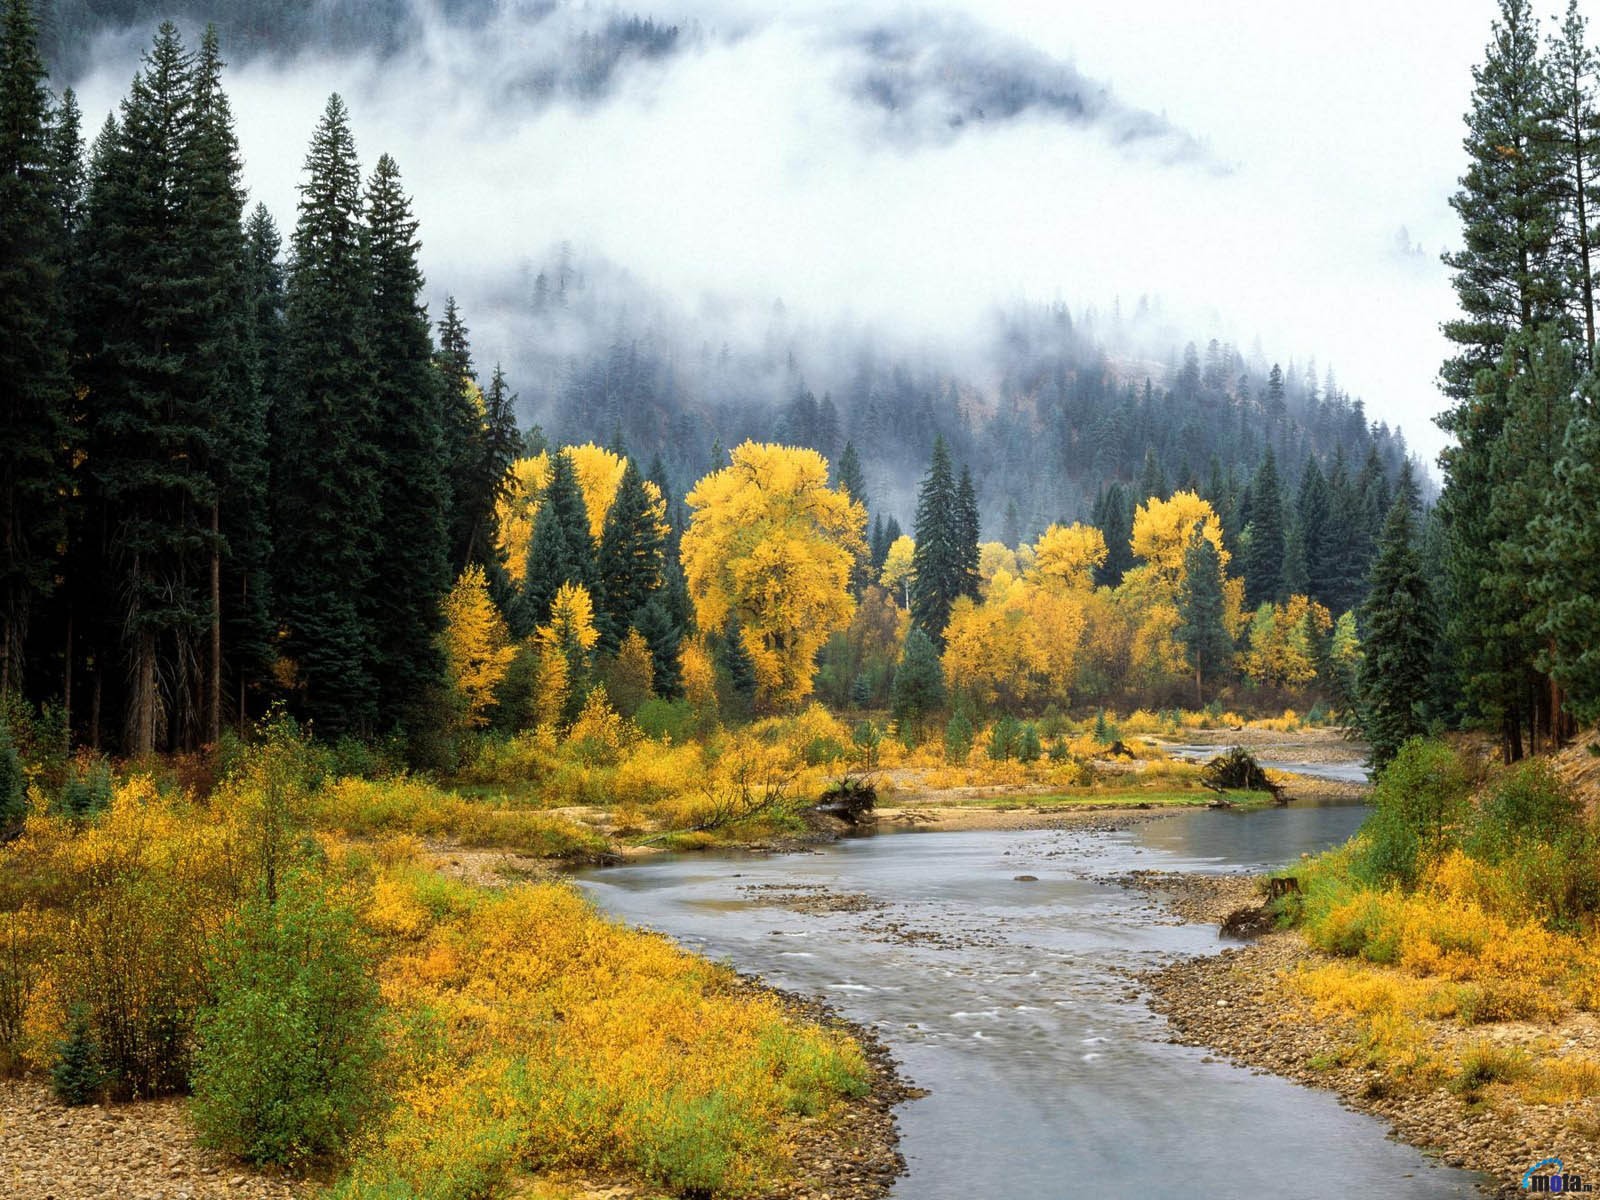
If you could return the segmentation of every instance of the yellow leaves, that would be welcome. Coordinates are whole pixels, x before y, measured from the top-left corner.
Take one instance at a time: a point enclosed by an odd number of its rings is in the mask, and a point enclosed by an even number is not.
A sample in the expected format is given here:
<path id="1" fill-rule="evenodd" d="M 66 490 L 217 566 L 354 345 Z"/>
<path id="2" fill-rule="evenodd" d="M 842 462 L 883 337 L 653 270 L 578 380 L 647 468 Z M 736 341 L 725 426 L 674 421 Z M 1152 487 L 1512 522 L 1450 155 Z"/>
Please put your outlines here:
<path id="1" fill-rule="evenodd" d="M 1046 698 L 1067 699 L 1075 680 L 1078 656 L 1087 622 L 1082 595 L 1042 586 L 1031 580 L 1017 580 L 1002 569 L 993 579 L 981 605 L 963 597 L 955 603 L 947 629 L 943 664 L 947 679 L 953 686 L 970 688 L 985 702 L 1013 705 Z"/>
<path id="2" fill-rule="evenodd" d="M 719 631 L 736 617 L 756 674 L 758 704 L 767 708 L 797 702 L 811 693 L 814 658 L 831 634 L 848 626 L 855 607 L 848 584 L 857 555 L 864 554 L 865 510 L 842 492 L 828 487 L 828 462 L 813 450 L 747 442 L 732 451 L 730 465 L 701 479 L 687 499 L 695 515 L 682 543 L 682 559 L 701 630 Z"/>
<path id="3" fill-rule="evenodd" d="M 542 501 L 542 494 L 550 479 L 551 461 L 547 451 L 536 456 L 521 458 L 513 464 L 508 487 L 496 504 L 496 521 L 498 544 L 513 575 L 519 577 L 532 541 L 534 523 Z"/>
<path id="4" fill-rule="evenodd" d="M 493 692 L 504 677 L 515 655 L 505 623 L 489 594 L 485 573 L 480 565 L 474 564 L 462 573 L 446 599 L 444 609 L 446 624 L 442 639 L 447 668 L 454 688 L 462 703 L 464 722 L 470 727 L 482 727 L 488 723 L 487 711 L 493 703 Z"/>
<path id="5" fill-rule="evenodd" d="M 1316 642 L 1332 630 L 1332 618 L 1326 608 L 1302 595 L 1294 595 L 1284 605 L 1262 604 L 1250 621 L 1248 649 L 1243 656 L 1244 671 L 1257 682 L 1276 686 L 1305 684 L 1315 679 L 1317 671 Z"/>
<path id="6" fill-rule="evenodd" d="M 389 1063 L 398 1101 L 355 1174 L 365 1182 L 412 1194 L 439 1194 L 439 1180 L 472 1164 L 477 1179 L 499 1181 L 516 1168 L 626 1171 L 677 1192 L 694 1185 L 726 1195 L 760 1191 L 784 1169 L 790 1113 L 825 1110 L 866 1076 L 858 1047 L 843 1037 L 789 1021 L 771 998 L 731 987 L 731 976 L 654 935 L 630 931 L 597 915 L 569 886 L 543 883 L 489 894 L 434 921 L 421 940 L 398 949 L 383 967 L 384 992 L 401 1020 L 426 1016 L 429 1038 L 395 1038 Z M 434 885 L 415 875 L 401 875 L 397 886 L 421 891 Z M 682 1164 L 717 1163 L 712 1175 L 690 1176 Z M 684 1122 L 683 1112 L 705 1113 L 708 1119 Z"/>
<path id="7" fill-rule="evenodd" d="M 1136 510 L 1131 545 L 1134 554 L 1153 566 L 1175 595 L 1184 578 L 1184 558 L 1197 529 L 1216 549 L 1225 573 L 1230 556 L 1223 546 L 1221 525 L 1209 503 L 1191 491 L 1176 492 L 1168 501 L 1153 496 Z"/>
<path id="8" fill-rule="evenodd" d="M 577 484 L 584 501 L 589 522 L 591 538 L 598 540 L 604 527 L 605 519 L 615 498 L 626 467 L 626 461 L 614 452 L 591 443 L 577 446 L 568 446 L 561 451 L 572 465 Z"/>
<path id="9" fill-rule="evenodd" d="M 880 585 L 904 607 L 909 609 L 909 587 L 913 577 L 913 559 L 915 544 L 911 537 L 902 535 L 892 543 L 886 555 L 880 577 Z"/>
<path id="10" fill-rule="evenodd" d="M 1076 523 L 1067 527 L 1053 524 L 1044 533 L 1034 548 L 1035 569 L 1043 575 L 1060 581 L 1070 588 L 1084 590 L 1092 588 L 1093 570 L 1105 564 L 1108 553 L 1102 532 L 1097 528 Z"/>
<path id="11" fill-rule="evenodd" d="M 561 585 L 552 603 L 549 623 L 539 627 L 536 635 L 543 647 L 561 649 L 576 646 L 585 651 L 591 650 L 598 642 L 598 632 L 594 623 L 593 603 L 588 589 L 580 584 L 568 582 Z"/>

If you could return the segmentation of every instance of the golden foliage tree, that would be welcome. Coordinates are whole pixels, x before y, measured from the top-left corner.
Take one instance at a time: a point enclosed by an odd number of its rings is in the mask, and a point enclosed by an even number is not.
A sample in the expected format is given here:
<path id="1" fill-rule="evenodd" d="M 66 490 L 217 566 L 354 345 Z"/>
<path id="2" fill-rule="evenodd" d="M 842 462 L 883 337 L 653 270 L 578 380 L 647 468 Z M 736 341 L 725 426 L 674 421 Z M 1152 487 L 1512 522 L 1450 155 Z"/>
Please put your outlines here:
<path id="1" fill-rule="evenodd" d="M 1168 501 L 1153 496 L 1136 510 L 1130 547 L 1134 554 L 1143 559 L 1175 590 L 1183 583 L 1185 556 L 1197 529 L 1216 549 L 1225 574 L 1231 557 L 1224 547 L 1221 524 L 1210 504 L 1192 491 L 1176 492 Z"/>
<path id="2" fill-rule="evenodd" d="M 909 609 L 909 590 L 913 577 L 913 559 L 915 544 L 910 536 L 902 535 L 892 543 L 886 555 L 880 575 L 880 585 L 904 607 Z"/>
<path id="3" fill-rule="evenodd" d="M 449 676 L 462 705 L 464 724 L 475 729 L 488 724 L 487 712 L 494 702 L 494 692 L 504 678 L 516 651 L 510 640 L 506 625 L 491 597 L 482 565 L 473 564 L 462 573 L 443 604 L 446 625 L 441 638 Z"/>
<path id="4" fill-rule="evenodd" d="M 1012 707 L 1047 698 L 1067 699 L 1076 681 L 1079 651 L 1087 624 L 1085 609 L 1086 595 L 1046 584 L 1039 577 L 1016 579 L 1003 569 L 991 580 L 986 598 L 979 604 L 962 597 L 953 607 L 947 629 L 943 665 L 949 685 L 967 689 L 982 701 Z"/>
<path id="5" fill-rule="evenodd" d="M 1243 663 L 1246 674 L 1257 683 L 1275 686 L 1306 684 L 1317 677 L 1318 641 L 1330 633 L 1334 624 L 1329 610 L 1303 595 L 1293 595 L 1282 605 L 1265 603 L 1259 607 L 1250 623 L 1248 648 Z"/>
<path id="6" fill-rule="evenodd" d="M 1041 575 L 1064 582 L 1071 589 L 1087 590 L 1093 587 L 1093 571 L 1104 564 L 1109 554 L 1102 532 L 1097 528 L 1076 523 L 1065 527 L 1053 523 L 1043 534 L 1034 548 L 1034 567 Z"/>
<path id="7" fill-rule="evenodd" d="M 612 451 L 592 444 L 565 447 L 562 451 L 572 465 L 575 478 L 584 501 L 589 521 L 591 539 L 598 541 L 604 526 L 605 519 L 615 498 L 626 468 L 626 460 Z"/>
<path id="8" fill-rule="evenodd" d="M 551 472 L 551 460 L 547 451 L 535 456 L 518 459 L 513 465 L 508 485 L 496 503 L 496 520 L 498 543 L 513 574 L 520 576 L 532 539 L 534 525 Z"/>
<path id="9" fill-rule="evenodd" d="M 701 479 L 686 499 L 694 514 L 682 543 L 681 557 L 701 630 L 722 630 L 735 617 L 757 680 L 757 705 L 769 708 L 796 703 L 811 693 L 815 656 L 831 634 L 848 626 L 855 607 L 848 587 L 856 557 L 865 553 L 863 506 L 828 486 L 828 462 L 814 450 L 748 442 L 732 450 L 730 465 Z"/>

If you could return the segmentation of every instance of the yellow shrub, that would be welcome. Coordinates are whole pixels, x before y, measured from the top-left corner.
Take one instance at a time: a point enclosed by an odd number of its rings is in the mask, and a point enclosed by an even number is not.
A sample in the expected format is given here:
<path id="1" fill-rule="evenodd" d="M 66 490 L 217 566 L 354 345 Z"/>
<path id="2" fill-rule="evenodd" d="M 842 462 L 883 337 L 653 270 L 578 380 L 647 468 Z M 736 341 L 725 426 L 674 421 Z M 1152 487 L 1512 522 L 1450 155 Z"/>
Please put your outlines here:
<path id="1" fill-rule="evenodd" d="M 865 1066 L 858 1047 L 843 1037 L 788 1021 L 772 997 L 748 991 L 731 973 L 689 955 L 664 938 L 628 930 L 598 916 L 574 890 L 558 883 L 514 888 L 436 920 L 420 943 L 398 951 L 385 965 L 381 985 L 401 1024 L 426 1019 L 428 1038 L 396 1036 L 391 1052 L 397 1103 L 370 1151 L 355 1166 L 345 1196 L 387 1195 L 400 1188 L 443 1200 L 491 1193 L 515 1168 L 629 1171 L 673 1190 L 706 1189 L 720 1195 L 753 1195 L 782 1174 L 787 1158 L 785 1130 L 795 1118 L 825 1110 L 864 1086 Z M 418 887 L 416 877 L 400 876 L 396 887 Z"/>
<path id="2" fill-rule="evenodd" d="M 642 739 L 630 748 L 611 776 L 611 793 L 618 804 L 646 807 L 699 790 L 704 784 L 706 772 L 702 748 L 694 743 L 672 747 L 649 739 Z"/>

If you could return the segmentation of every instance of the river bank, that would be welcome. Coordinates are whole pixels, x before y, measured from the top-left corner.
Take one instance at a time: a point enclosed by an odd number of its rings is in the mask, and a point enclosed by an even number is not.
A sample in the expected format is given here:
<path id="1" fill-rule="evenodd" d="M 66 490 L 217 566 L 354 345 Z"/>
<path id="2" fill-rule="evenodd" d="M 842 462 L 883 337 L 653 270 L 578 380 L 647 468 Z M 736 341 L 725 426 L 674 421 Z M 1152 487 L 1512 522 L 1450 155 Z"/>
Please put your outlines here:
<path id="1" fill-rule="evenodd" d="M 1285 930 L 1211 956 L 1184 959 L 1141 975 L 1153 1009 L 1168 1019 L 1176 1043 L 1209 1049 L 1233 1062 L 1337 1093 L 1346 1106 L 1390 1122 L 1395 1137 L 1437 1156 L 1440 1162 L 1489 1175 L 1494 1195 L 1515 1196 L 1523 1172 L 1540 1160 L 1555 1155 L 1586 1179 L 1600 1172 L 1600 1098 L 1574 1103 L 1536 1104 L 1493 1082 L 1477 1090 L 1397 1083 L 1387 1071 L 1363 1063 L 1355 1022 L 1320 1013 L 1294 988 L 1295 975 L 1335 960 L 1312 949 L 1298 933 Z M 1600 1022 L 1593 1013 L 1577 1013 L 1553 1024 L 1508 1023 L 1467 1028 L 1454 1021 L 1431 1021 L 1427 1034 L 1431 1048 L 1442 1054 L 1473 1052 L 1486 1045 L 1533 1056 L 1554 1051 L 1600 1059 Z M 1207 893 L 1215 887 L 1209 880 L 1193 887 Z M 1218 905 L 1204 915 L 1218 920 Z"/>

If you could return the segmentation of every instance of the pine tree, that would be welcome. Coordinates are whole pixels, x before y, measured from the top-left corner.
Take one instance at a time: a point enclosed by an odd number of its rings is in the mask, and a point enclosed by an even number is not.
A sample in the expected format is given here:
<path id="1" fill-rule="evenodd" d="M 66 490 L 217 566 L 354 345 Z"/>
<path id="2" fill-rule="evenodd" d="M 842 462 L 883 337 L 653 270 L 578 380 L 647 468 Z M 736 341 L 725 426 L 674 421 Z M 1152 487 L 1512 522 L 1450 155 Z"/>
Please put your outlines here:
<path id="1" fill-rule="evenodd" d="M 380 415 L 379 516 L 366 611 L 377 641 L 373 675 L 379 694 L 397 706 L 394 714 L 411 733 L 419 733 L 444 679 L 444 660 L 438 641 L 443 625 L 441 602 L 450 589 L 447 517 L 449 492 L 444 470 L 438 375 L 432 368 L 432 344 L 421 294 L 424 280 L 419 265 L 418 227 L 393 158 L 382 154 L 368 184 L 365 201 L 365 255 L 370 283 L 368 323 L 374 405 Z"/>
<path id="2" fill-rule="evenodd" d="M 248 245 L 241 225 L 245 200 L 239 151 L 229 104 L 221 83 L 222 62 L 215 27 L 206 28 L 196 62 L 193 100 L 194 132 L 190 150 L 188 195 L 189 247 L 201 293 L 193 322 L 202 406 L 213 428 L 210 472 L 214 491 L 209 545 L 211 580 L 209 601 L 211 628 L 205 736 L 212 743 L 220 736 L 226 678 L 233 677 L 244 687 L 264 679 L 269 668 L 273 630 L 265 605 L 248 600 L 252 590 L 265 599 L 265 572 L 271 543 L 267 519 L 267 411 L 261 392 Z"/>
<path id="3" fill-rule="evenodd" d="M 1409 737 L 1425 732 L 1425 718 L 1437 625 L 1433 599 L 1415 546 L 1413 520 L 1414 486 L 1407 466 L 1385 524 L 1366 599 L 1360 613 L 1364 655 L 1358 674 L 1359 721 L 1364 737 L 1372 744 L 1372 763 L 1381 770 Z"/>
<path id="4" fill-rule="evenodd" d="M 981 577 L 979 569 L 979 547 L 981 536 L 980 514 L 975 488 L 968 468 L 963 466 L 957 490 L 957 532 L 962 580 L 961 593 L 976 601 L 980 598 Z"/>
<path id="5" fill-rule="evenodd" d="M 67 235 L 60 222 L 60 141 L 53 141 L 44 64 L 38 53 L 36 24 L 28 0 L 7 0 L 0 32 L 0 697 L 20 689 L 31 613 L 53 590 L 56 551 L 66 531 L 58 496 L 65 491 L 66 463 L 63 454 L 70 441 L 67 324 L 61 276 Z"/>
<path id="6" fill-rule="evenodd" d="M 605 520 L 595 561 L 597 623 L 603 649 L 614 653 L 642 610 L 660 586 L 663 557 L 663 532 L 643 480 L 632 459 L 628 459 L 614 500 Z"/>
<path id="7" fill-rule="evenodd" d="M 1307 460 L 1297 494 L 1295 523 L 1304 560 L 1306 586 L 1303 593 L 1326 605 L 1332 576 L 1337 568 L 1330 560 L 1329 527 L 1331 516 L 1331 498 L 1326 479 L 1314 457 Z"/>
<path id="8" fill-rule="evenodd" d="M 1567 425 L 1562 453 L 1554 470 L 1554 485 L 1533 530 L 1535 543 L 1542 548 L 1534 559 L 1533 588 L 1543 605 L 1540 633 L 1546 642 L 1549 670 L 1567 694 L 1567 709 L 1578 721 L 1586 723 L 1600 719 L 1600 640 L 1594 635 L 1600 627 L 1600 489 L 1600 427 L 1593 376 L 1585 376 L 1585 404 Z"/>
<path id="9" fill-rule="evenodd" d="M 924 631 L 915 627 L 908 632 L 900 661 L 894 675 L 892 690 L 892 714 L 904 737 L 908 732 L 914 740 L 920 734 L 921 725 L 925 718 L 942 707 L 945 700 L 944 676 L 937 649 Z"/>
<path id="10" fill-rule="evenodd" d="M 206 660 L 216 660 L 219 476 L 226 457 L 218 426 L 230 413 L 217 409 L 227 388 L 248 385 L 248 367 L 227 285 L 239 259 L 227 257 L 227 217 L 233 197 L 226 113 L 207 92 L 215 78 L 200 78 L 173 25 L 163 24 L 124 101 L 114 138 L 98 147 L 85 232 L 85 294 L 79 351 L 85 355 L 88 494 L 98 513 L 95 575 L 111 598 L 94 652 L 97 663 L 126 661 L 125 749 L 149 754 L 164 723 L 168 749 L 197 743 L 209 731 Z"/>
<path id="11" fill-rule="evenodd" d="M 939 645 L 954 601 L 967 589 L 966 558 L 962 542 L 963 516 L 948 450 L 942 436 L 935 440 L 929 471 L 920 488 L 914 526 L 914 585 L 911 598 L 912 622 Z"/>
<path id="12" fill-rule="evenodd" d="M 577 583 L 588 587 L 594 583 L 593 551 L 586 508 L 568 457 L 559 452 L 552 457 L 552 469 L 535 524 L 517 603 L 515 632 L 522 635 L 549 620 L 550 606 L 563 583 Z"/>
<path id="13" fill-rule="evenodd" d="M 1227 667 L 1233 652 L 1233 645 L 1224 622 L 1223 566 L 1215 546 L 1205 536 L 1195 536 L 1185 554 L 1185 576 L 1179 602 L 1180 626 L 1176 635 L 1185 648 L 1195 679 L 1197 708 L 1205 706 L 1204 684 L 1207 679 L 1215 681 Z"/>
<path id="14" fill-rule="evenodd" d="M 1596 228 L 1593 191 L 1596 158 L 1600 151 L 1600 113 L 1596 107 L 1595 85 L 1600 63 L 1587 40 L 1586 22 L 1579 9 L 1578 0 L 1570 0 L 1559 36 L 1550 39 L 1546 58 L 1550 93 L 1550 149 L 1561 208 L 1554 248 L 1583 333 L 1584 365 L 1592 368 L 1595 343 L 1595 307 L 1593 283 Z"/>
<path id="15" fill-rule="evenodd" d="M 362 603 L 374 585 L 374 561 L 381 515 L 382 483 L 370 340 L 372 286 L 364 243 L 358 162 L 344 102 L 335 94 L 329 101 L 308 153 L 287 287 L 283 369 L 274 423 L 275 585 L 288 635 L 284 649 L 294 663 L 304 711 L 325 736 L 373 728 L 377 719 L 374 674 L 377 649 Z"/>
<path id="16" fill-rule="evenodd" d="M 1242 566 L 1249 607 L 1256 607 L 1263 603 L 1284 599 L 1284 565 L 1286 553 L 1282 495 L 1273 452 L 1269 446 L 1250 484 L 1248 536 L 1244 549 Z"/>
<path id="17" fill-rule="evenodd" d="M 652 686 L 656 695 L 669 699 L 675 698 L 682 693 L 682 681 L 679 653 L 682 632 L 670 614 L 662 597 L 658 595 L 652 597 L 638 613 L 633 626 L 644 639 L 650 650 L 652 659 Z"/>
<path id="18" fill-rule="evenodd" d="M 852 500 L 865 506 L 867 502 L 866 483 L 859 456 L 853 442 L 847 441 L 838 461 L 837 472 L 837 484 Z"/>

